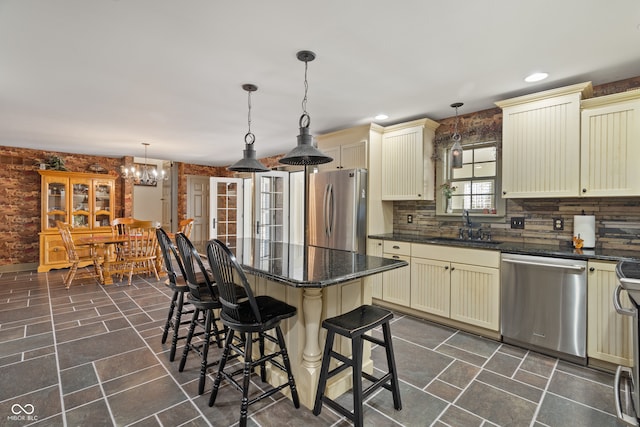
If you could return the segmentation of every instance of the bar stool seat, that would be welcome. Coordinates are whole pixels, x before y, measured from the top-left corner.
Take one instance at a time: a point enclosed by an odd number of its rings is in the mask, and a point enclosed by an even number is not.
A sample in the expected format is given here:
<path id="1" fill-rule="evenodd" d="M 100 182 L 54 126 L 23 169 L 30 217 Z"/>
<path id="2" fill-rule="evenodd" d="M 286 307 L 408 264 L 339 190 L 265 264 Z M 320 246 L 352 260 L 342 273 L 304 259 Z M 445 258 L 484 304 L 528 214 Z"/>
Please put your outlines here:
<path id="1" fill-rule="evenodd" d="M 395 362 L 390 329 L 390 321 L 393 317 L 393 313 L 388 310 L 379 307 L 368 305 L 363 305 L 353 310 L 332 318 L 325 319 L 322 324 L 323 328 L 327 329 L 327 336 L 324 348 L 320 376 L 313 411 L 313 415 L 319 415 L 324 403 L 352 421 L 355 426 L 363 426 L 363 413 L 362 402 L 380 386 L 392 392 L 395 410 L 402 410 L 398 377 Z M 327 380 L 350 367 L 352 368 L 353 382 L 353 412 L 325 395 L 325 391 Z M 369 341 L 385 348 L 388 368 L 388 372 L 379 378 L 362 371 L 363 351 L 363 340 Z M 352 340 L 352 355 L 351 359 L 333 350 L 333 344 L 336 333 Z M 379 326 L 382 326 L 383 340 L 364 334 Z M 331 357 L 343 362 L 335 368 L 329 370 Z M 362 378 L 372 382 L 364 391 L 362 388 Z"/>

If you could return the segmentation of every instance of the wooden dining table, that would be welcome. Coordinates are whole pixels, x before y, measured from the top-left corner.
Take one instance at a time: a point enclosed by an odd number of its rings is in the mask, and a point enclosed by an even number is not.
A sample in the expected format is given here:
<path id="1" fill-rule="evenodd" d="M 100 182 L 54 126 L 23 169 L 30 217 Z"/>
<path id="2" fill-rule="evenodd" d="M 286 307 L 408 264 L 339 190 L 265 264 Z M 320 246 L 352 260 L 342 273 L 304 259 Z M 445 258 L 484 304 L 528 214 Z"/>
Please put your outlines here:
<path id="1" fill-rule="evenodd" d="M 117 265 L 115 257 L 115 249 L 129 241 L 129 236 L 125 235 L 99 235 L 97 236 L 80 238 L 76 241 L 76 245 L 89 246 L 93 247 L 96 250 L 100 250 L 104 253 L 102 266 L 103 278 L 102 285 L 110 285 L 114 283 L 112 275 L 118 271 L 112 266 Z"/>

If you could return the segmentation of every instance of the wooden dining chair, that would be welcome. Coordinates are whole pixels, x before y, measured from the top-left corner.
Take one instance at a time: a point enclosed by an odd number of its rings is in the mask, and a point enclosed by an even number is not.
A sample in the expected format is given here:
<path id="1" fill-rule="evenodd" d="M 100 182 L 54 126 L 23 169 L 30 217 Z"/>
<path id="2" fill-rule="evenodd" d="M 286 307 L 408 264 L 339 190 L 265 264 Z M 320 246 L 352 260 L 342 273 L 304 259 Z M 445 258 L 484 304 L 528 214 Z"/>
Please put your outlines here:
<path id="1" fill-rule="evenodd" d="M 67 253 L 68 259 L 71 264 L 68 272 L 63 279 L 66 289 L 69 289 L 71 284 L 75 278 L 97 278 L 102 284 L 104 280 L 102 269 L 102 258 L 98 256 L 97 251 L 95 247 L 90 247 L 90 253 L 86 256 L 80 255 L 77 250 L 71 231 L 71 225 L 57 220 L 57 226 L 61 236 L 63 244 Z M 76 276 L 79 264 L 89 261 L 93 264 L 93 271 L 89 270 L 86 274 Z"/>
<path id="2" fill-rule="evenodd" d="M 137 220 L 131 217 L 126 218 L 116 218 L 111 222 L 112 234 L 115 235 L 127 235 L 128 233 L 129 226 Z"/>
<path id="3" fill-rule="evenodd" d="M 194 218 L 188 218 L 180 221 L 179 222 L 179 232 L 183 233 L 187 238 L 191 238 L 191 233 L 194 223 Z"/>
<path id="4" fill-rule="evenodd" d="M 122 262 L 123 266 L 121 275 L 128 274 L 128 285 L 131 285 L 133 274 L 154 274 L 157 281 L 159 278 L 156 261 L 159 252 L 156 229 L 152 221 L 137 221 L 129 225 L 128 239 L 122 250 Z"/>

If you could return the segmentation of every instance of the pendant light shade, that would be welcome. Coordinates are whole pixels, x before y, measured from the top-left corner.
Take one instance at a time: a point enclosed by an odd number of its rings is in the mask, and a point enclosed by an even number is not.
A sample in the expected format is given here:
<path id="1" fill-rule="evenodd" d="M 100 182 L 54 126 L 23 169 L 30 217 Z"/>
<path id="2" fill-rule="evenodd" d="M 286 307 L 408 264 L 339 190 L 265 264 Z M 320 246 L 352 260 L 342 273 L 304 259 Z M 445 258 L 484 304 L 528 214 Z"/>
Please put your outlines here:
<path id="1" fill-rule="evenodd" d="M 289 165 L 317 165 L 331 162 L 334 159 L 324 154 L 315 147 L 313 141 L 313 137 L 310 133 L 309 129 L 310 123 L 310 117 L 306 110 L 308 85 L 307 78 L 307 67 L 309 62 L 315 60 L 315 54 L 310 51 L 301 51 L 297 53 L 297 58 L 305 63 L 305 93 L 302 103 L 303 113 L 299 120 L 299 127 L 300 133 L 297 138 L 297 146 L 282 158 L 278 162 Z"/>
<path id="2" fill-rule="evenodd" d="M 456 168 L 454 169 L 462 168 L 463 164 L 463 149 L 461 143 L 461 136 L 458 132 L 458 108 L 464 104 L 459 102 L 457 103 L 451 104 L 451 108 L 455 108 L 456 113 L 456 117 L 454 133 L 452 136 L 453 144 L 450 151 L 451 153 L 451 168 Z"/>
<path id="3" fill-rule="evenodd" d="M 250 84 L 245 84 L 241 87 L 248 92 L 248 131 L 245 135 L 245 148 L 243 151 L 243 158 L 227 168 L 228 170 L 236 172 L 266 172 L 270 169 L 266 167 L 256 159 L 256 152 L 253 146 L 255 140 L 255 136 L 251 131 L 251 92 L 257 91 L 257 86 Z"/>

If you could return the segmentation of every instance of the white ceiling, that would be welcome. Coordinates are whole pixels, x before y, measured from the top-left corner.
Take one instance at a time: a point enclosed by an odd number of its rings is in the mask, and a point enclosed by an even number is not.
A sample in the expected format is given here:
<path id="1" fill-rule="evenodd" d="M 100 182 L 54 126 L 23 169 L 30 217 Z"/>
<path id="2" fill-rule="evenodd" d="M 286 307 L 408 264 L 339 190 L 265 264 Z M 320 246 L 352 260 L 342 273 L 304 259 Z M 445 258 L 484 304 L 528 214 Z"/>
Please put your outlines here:
<path id="1" fill-rule="evenodd" d="M 438 1 L 432 0 L 254 0 L 0 0 L 0 145 L 110 156 L 143 156 L 142 142 L 150 142 L 149 157 L 210 165 L 228 165 L 241 157 L 247 125 L 247 94 L 240 85 L 251 82 L 260 88 L 252 96 L 252 126 L 258 158 L 284 153 L 295 146 L 304 87 L 304 63 L 296 59 L 297 50 L 313 50 L 318 56 L 308 67 L 309 96 L 307 105 L 313 135 L 370 122 L 375 114 L 385 111 L 391 118 L 377 123 L 386 125 L 424 116 L 437 120 L 455 115 L 449 104 L 459 101 L 466 104 L 458 111 L 463 114 L 494 107 L 493 101 L 588 80 L 595 85 L 640 75 L 640 0 L 541 0 L 529 2 L 509 0 Z M 522 78 L 534 71 L 547 71 L 551 78 L 536 84 L 525 83 Z"/>

